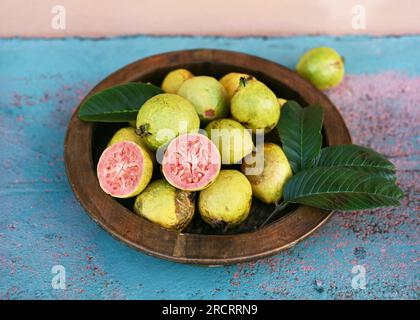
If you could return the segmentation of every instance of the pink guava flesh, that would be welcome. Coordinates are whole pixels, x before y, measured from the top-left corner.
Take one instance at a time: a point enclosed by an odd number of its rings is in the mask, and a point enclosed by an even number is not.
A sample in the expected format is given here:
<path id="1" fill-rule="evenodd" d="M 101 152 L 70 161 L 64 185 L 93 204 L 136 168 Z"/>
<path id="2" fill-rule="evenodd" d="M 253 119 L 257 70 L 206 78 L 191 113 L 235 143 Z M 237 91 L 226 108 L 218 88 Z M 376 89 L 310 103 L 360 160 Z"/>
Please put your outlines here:
<path id="1" fill-rule="evenodd" d="M 179 189 L 190 191 L 195 191 L 202 190 L 213 182 L 219 173 L 221 165 L 221 161 L 219 151 L 212 141 L 205 136 L 200 134 L 184 134 L 171 141 L 164 155 L 162 163 L 162 171 L 167 181 L 175 187 Z"/>
<path id="2" fill-rule="evenodd" d="M 139 146 L 130 141 L 123 141 L 112 145 L 106 149 L 105 149 L 100 158 L 97 167 L 97 174 L 101 188 L 108 194 L 115 197 L 123 197 L 128 196 L 134 192 L 138 186 L 142 175 L 144 159 Z"/>

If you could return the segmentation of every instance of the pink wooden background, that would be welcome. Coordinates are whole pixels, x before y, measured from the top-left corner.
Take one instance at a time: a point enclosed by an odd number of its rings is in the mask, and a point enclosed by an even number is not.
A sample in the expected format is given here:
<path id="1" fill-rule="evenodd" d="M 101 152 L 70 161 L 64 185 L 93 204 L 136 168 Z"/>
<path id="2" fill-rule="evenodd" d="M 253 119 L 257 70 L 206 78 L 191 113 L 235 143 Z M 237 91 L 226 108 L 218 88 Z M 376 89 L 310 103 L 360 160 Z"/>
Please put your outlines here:
<path id="1" fill-rule="evenodd" d="M 420 33 L 420 1 L 414 0 L 284 0 L 159 0 L 121 0 L 117 1 L 95 0 L 0 0 L 0 37 L 8 37 L 19 36 L 23 37 L 108 36 L 140 34 L 173 35 L 219 35 L 230 36 L 263 35 L 269 36 L 299 34 L 362 34 L 385 35 L 415 34 Z M 52 9 L 55 5 L 62 5 L 66 10 L 66 29 L 57 31 L 51 27 Z M 352 29 L 353 9 L 355 5 L 363 5 L 366 11 L 366 29 Z"/>

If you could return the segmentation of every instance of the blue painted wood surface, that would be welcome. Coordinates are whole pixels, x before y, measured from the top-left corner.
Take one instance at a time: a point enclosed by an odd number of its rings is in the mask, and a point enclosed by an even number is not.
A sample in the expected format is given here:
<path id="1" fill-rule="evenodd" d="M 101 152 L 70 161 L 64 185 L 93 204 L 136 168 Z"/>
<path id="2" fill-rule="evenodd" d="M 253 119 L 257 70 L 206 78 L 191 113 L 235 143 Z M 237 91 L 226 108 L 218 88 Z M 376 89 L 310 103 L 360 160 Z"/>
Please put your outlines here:
<path id="1" fill-rule="evenodd" d="M 420 36 L 375 38 L 367 37 L 320 37 L 261 38 L 167 37 L 134 37 L 93 40 L 81 39 L 51 40 L 0 39 L 0 299 L 40 298 L 45 299 L 131 299 L 135 298 L 158 299 L 197 299 L 206 298 L 239 299 L 283 299 L 308 298 L 312 299 L 419 298 L 419 250 L 418 218 L 419 142 L 420 78 Z M 398 180 L 406 195 L 400 208 L 350 213 L 338 213 L 317 233 L 288 251 L 257 262 L 216 268 L 177 264 L 144 255 L 115 240 L 91 220 L 75 199 L 65 176 L 63 158 L 63 140 L 69 118 L 80 100 L 95 84 L 112 71 L 134 60 L 160 52 L 190 48 L 219 48 L 255 54 L 293 68 L 299 57 L 305 50 L 319 45 L 333 46 L 345 57 L 347 76 L 340 86 L 327 92 L 343 114 L 356 143 L 370 146 L 389 156 L 398 166 Z M 53 289 L 51 267 L 62 264 L 66 270 L 66 290 Z M 352 289 L 352 267 L 361 264 L 366 270 L 366 289 Z"/>

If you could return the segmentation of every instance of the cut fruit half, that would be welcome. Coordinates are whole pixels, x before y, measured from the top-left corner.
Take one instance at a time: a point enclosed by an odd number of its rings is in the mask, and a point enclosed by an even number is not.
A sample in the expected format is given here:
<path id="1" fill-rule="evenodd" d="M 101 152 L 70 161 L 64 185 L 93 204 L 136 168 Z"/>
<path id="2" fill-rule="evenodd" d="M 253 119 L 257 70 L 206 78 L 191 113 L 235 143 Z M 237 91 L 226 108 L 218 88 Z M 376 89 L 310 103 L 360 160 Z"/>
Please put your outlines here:
<path id="1" fill-rule="evenodd" d="M 212 184 L 220 172 L 221 164 L 220 154 L 217 148 L 213 142 L 205 136 L 201 134 L 184 134 L 171 141 L 164 154 L 162 164 L 162 171 L 165 178 L 170 184 L 179 189 L 189 191 L 197 191 L 202 190 Z"/>
<path id="2" fill-rule="evenodd" d="M 136 143 L 127 140 L 115 143 L 104 150 L 99 160 L 97 167 L 97 174 L 100 186 L 104 192 L 114 197 L 121 198 L 127 198 L 135 196 L 145 189 L 152 176 L 153 170 L 153 166 L 152 161 L 148 153 Z"/>

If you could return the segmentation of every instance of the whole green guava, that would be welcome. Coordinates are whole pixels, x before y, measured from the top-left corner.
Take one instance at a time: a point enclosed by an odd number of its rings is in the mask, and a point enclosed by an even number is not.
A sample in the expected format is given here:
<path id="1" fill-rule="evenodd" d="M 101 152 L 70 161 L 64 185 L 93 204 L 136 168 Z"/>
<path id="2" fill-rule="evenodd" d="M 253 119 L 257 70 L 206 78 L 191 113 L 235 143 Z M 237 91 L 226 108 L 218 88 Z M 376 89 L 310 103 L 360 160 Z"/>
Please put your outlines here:
<path id="1" fill-rule="evenodd" d="M 334 49 L 327 47 L 320 47 L 309 50 L 301 57 L 296 67 L 298 74 L 312 83 L 316 87 L 321 90 L 327 89 L 336 86 L 342 81 L 345 72 L 343 59 Z"/>
<path id="2" fill-rule="evenodd" d="M 137 115 L 136 128 L 136 132 L 151 150 L 155 151 L 160 147 L 166 144 L 174 138 L 183 133 L 198 132 L 200 121 L 194 107 L 187 99 L 175 94 L 164 93 L 155 96 L 146 101 L 141 107 Z"/>
<path id="3" fill-rule="evenodd" d="M 254 79 L 241 78 L 241 82 L 240 86 L 232 98 L 231 103 L 231 113 L 234 119 L 243 124 L 244 126 L 253 130 L 260 129 L 266 133 L 272 130 L 278 123 L 280 116 L 280 109 L 279 102 L 275 94 L 263 83 Z"/>
<path id="4" fill-rule="evenodd" d="M 206 76 L 197 76 L 185 81 L 178 90 L 178 94 L 191 102 L 194 106 L 200 118 L 200 120 L 206 123 L 212 120 L 222 118 L 228 114 L 229 108 L 229 103 L 226 91 L 219 81 L 212 77 Z"/>

